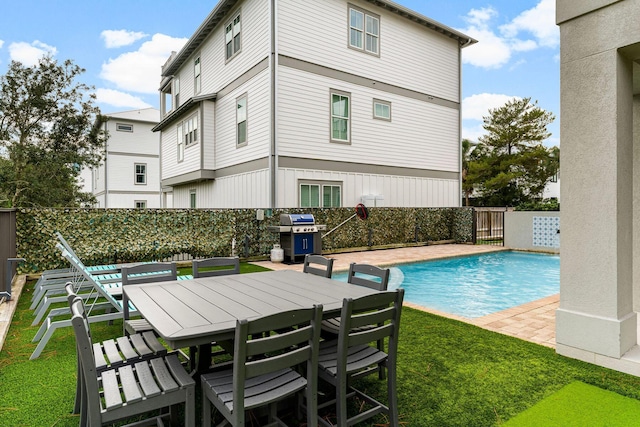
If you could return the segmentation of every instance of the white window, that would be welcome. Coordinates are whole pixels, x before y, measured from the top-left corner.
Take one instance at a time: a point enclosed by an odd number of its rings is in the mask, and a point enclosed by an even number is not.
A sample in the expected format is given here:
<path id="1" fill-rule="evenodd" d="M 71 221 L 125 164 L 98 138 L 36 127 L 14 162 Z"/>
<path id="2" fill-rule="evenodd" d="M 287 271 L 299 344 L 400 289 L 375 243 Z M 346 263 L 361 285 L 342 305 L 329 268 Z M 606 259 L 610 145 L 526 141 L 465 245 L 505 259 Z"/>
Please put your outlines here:
<path id="1" fill-rule="evenodd" d="M 135 170 L 135 181 L 134 181 L 136 185 L 146 185 L 147 165 L 145 164 L 136 163 L 134 166 Z"/>
<path id="2" fill-rule="evenodd" d="M 182 123 L 177 126 L 177 161 L 181 163 L 184 159 L 184 136 L 183 127 Z"/>
<path id="3" fill-rule="evenodd" d="M 380 17 L 365 10 L 349 6 L 349 46 L 354 49 L 360 50 L 375 55 L 379 55 L 380 21 Z"/>
<path id="4" fill-rule="evenodd" d="M 227 24 L 225 28 L 225 35 L 226 57 L 227 60 L 231 59 L 234 56 L 241 50 L 241 19 L 239 13 L 235 15 L 232 21 Z"/>
<path id="5" fill-rule="evenodd" d="M 196 207 L 196 191 L 195 189 L 191 189 L 190 192 L 189 197 L 190 195 L 190 208 L 195 209 Z"/>
<path id="6" fill-rule="evenodd" d="M 374 98 L 373 105 L 373 117 L 376 119 L 391 121 L 391 103 L 386 101 L 376 100 Z"/>
<path id="7" fill-rule="evenodd" d="M 116 131 L 127 132 L 133 132 L 133 125 L 131 124 L 116 123 Z"/>
<path id="8" fill-rule="evenodd" d="M 145 209 L 147 205 L 147 201 L 145 200 L 137 200 L 133 203 L 135 203 L 135 208 L 138 209 Z"/>
<path id="9" fill-rule="evenodd" d="M 237 104 L 236 113 L 236 124 L 237 146 L 246 145 L 248 136 L 247 131 L 247 95 L 245 94 L 237 99 L 236 106 Z"/>
<path id="10" fill-rule="evenodd" d="M 350 94 L 332 91 L 331 94 L 331 140 L 341 142 L 350 142 Z"/>
<path id="11" fill-rule="evenodd" d="M 300 186 L 300 207 L 308 207 L 312 208 L 321 207 L 325 208 L 336 207 L 341 207 L 341 184 L 303 183 Z"/>
<path id="12" fill-rule="evenodd" d="M 194 63 L 194 93 L 196 94 L 200 93 L 201 89 L 201 69 L 200 56 L 199 56 L 195 58 Z"/>

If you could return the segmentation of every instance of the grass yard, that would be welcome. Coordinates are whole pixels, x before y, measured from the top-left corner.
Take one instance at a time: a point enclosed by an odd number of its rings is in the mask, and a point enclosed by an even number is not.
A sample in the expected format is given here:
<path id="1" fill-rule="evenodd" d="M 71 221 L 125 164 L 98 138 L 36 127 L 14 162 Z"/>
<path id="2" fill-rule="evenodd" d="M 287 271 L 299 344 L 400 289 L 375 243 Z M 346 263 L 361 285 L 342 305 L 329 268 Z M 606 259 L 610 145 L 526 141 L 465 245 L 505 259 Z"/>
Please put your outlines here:
<path id="1" fill-rule="evenodd" d="M 461 426 L 468 427 L 499 426 L 569 384 L 579 381 L 635 399 L 640 399 L 640 378 L 558 356 L 552 349 L 481 329 L 471 325 L 405 307 L 402 314 L 398 369 L 398 395 L 401 423 L 406 426 L 427 427 Z M 69 414 L 72 409 L 75 389 L 75 341 L 71 327 L 58 330 L 40 358 L 30 362 L 29 357 L 35 346 L 30 342 L 38 327 L 30 327 L 32 313 L 28 308 L 32 289 L 26 285 L 4 347 L 0 353 L 0 427 L 35 426 L 78 426 L 78 418 Z M 121 321 L 113 325 L 92 324 L 93 340 L 102 340 L 122 334 Z M 358 387 L 380 398 L 384 397 L 385 384 L 372 377 L 358 382 Z M 386 423 L 380 418 L 363 426 L 380 426 Z M 242 273 L 254 267 L 242 264 Z"/>

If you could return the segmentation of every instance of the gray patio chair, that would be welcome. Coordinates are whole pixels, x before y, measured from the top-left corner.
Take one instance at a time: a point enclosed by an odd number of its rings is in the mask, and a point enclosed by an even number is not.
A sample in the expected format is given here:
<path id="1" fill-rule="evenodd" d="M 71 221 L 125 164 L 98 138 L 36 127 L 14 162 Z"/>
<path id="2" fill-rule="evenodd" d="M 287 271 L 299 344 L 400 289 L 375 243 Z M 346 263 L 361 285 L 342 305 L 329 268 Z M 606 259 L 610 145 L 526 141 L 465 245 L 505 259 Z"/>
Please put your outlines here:
<path id="1" fill-rule="evenodd" d="M 86 270 L 83 263 L 65 249 L 62 249 L 62 254 L 87 282 L 91 286 L 89 291 L 77 295 L 86 301 L 88 319 L 89 323 L 115 320 L 123 318 L 122 286 L 121 282 L 104 282 Z M 29 359 L 35 359 L 39 356 L 54 333 L 58 328 L 71 326 L 71 322 L 68 318 L 54 321 L 53 318 L 70 314 L 69 308 L 56 308 L 51 310 L 31 342 L 39 342 Z M 137 310 L 129 302 L 128 307 L 130 315 L 138 315 Z M 181 275 L 176 278 L 182 280 L 191 279 L 192 275 Z"/>
<path id="2" fill-rule="evenodd" d="M 76 282 L 79 277 L 73 267 L 44 271 L 34 286 L 30 309 L 34 310 L 45 295 L 59 295 L 64 294 L 64 288 L 68 281 Z M 87 271 L 94 275 L 105 275 L 115 273 L 119 273 L 122 266 L 134 264 L 107 264 L 105 265 L 86 266 Z M 59 242 L 56 247 L 60 249 L 65 249 L 79 259 L 79 258 L 71 246 L 63 236 L 58 232 L 56 232 L 56 237 Z"/>
<path id="3" fill-rule="evenodd" d="M 363 264 L 351 263 L 348 275 L 348 283 L 366 287 L 381 291 L 387 291 L 388 285 L 390 270 L 367 264 Z M 322 323 L 322 334 L 325 339 L 334 339 L 339 333 L 341 325 L 340 317 L 325 319 Z M 378 346 L 379 351 L 384 351 L 384 341 L 379 339 Z M 379 367 L 379 375 L 380 379 L 384 379 L 385 370 Z M 362 329 L 373 327 L 369 325 L 361 328 Z"/>
<path id="4" fill-rule="evenodd" d="M 135 361 L 130 361 L 122 365 L 98 371 L 96 367 L 96 361 L 89 331 L 90 327 L 82 299 L 76 297 L 71 304 L 72 322 L 76 338 L 79 366 L 79 370 L 83 377 L 83 385 L 80 414 L 80 425 L 98 426 L 109 425 L 116 421 L 138 416 L 159 409 L 169 408 L 169 412 L 154 416 L 157 425 L 163 425 L 161 419 L 169 416 L 173 424 L 177 425 L 175 406 L 185 403 L 184 420 L 180 425 L 195 426 L 195 382 L 182 367 L 176 353 Z M 137 421 L 129 426 L 148 425 Z"/>
<path id="5" fill-rule="evenodd" d="M 240 274 L 240 262 L 238 256 L 234 257 L 215 257 L 192 261 L 192 273 L 194 278 L 223 276 L 227 275 Z M 196 352 L 200 351 L 200 357 L 210 359 L 215 356 L 219 356 L 225 354 L 232 354 L 231 342 L 219 343 L 212 342 L 209 346 L 190 347 L 190 352 L 189 357 L 192 363 L 192 368 L 195 369 L 196 357 Z M 213 351 L 212 347 L 221 346 L 223 350 Z"/>
<path id="6" fill-rule="evenodd" d="M 167 349 L 163 346 L 152 332 L 145 332 L 145 333 L 111 339 L 101 342 L 93 343 L 93 349 L 95 361 L 95 368 L 98 373 L 106 369 L 119 367 L 127 363 L 134 363 L 146 359 L 167 353 Z M 78 359 L 78 369 L 76 379 L 76 394 L 74 408 L 72 413 L 79 414 L 81 409 L 82 399 L 85 388 L 82 372 L 80 368 L 80 360 Z M 66 287 L 68 301 L 70 308 L 76 299 L 81 300 L 75 292 L 73 284 L 69 283 Z M 86 318 L 86 311 L 83 309 L 82 314 Z M 89 335 L 91 339 L 90 329 L 88 330 Z"/>
<path id="7" fill-rule="evenodd" d="M 175 263 L 148 263 L 127 267 L 123 267 L 121 271 L 122 281 L 122 286 L 137 284 L 153 283 L 164 281 L 177 281 L 177 268 Z M 129 304 L 125 294 L 123 292 L 123 329 L 125 335 L 140 333 L 154 330 L 146 319 L 130 319 Z"/>
<path id="8" fill-rule="evenodd" d="M 319 409 L 336 405 L 337 426 L 355 425 L 380 413 L 387 414 L 390 427 L 399 427 L 396 388 L 396 365 L 399 327 L 404 292 L 402 288 L 395 291 L 383 291 L 379 293 L 355 299 L 345 299 L 342 306 L 340 331 L 336 340 L 323 342 L 320 347 L 318 376 L 323 380 L 335 387 L 335 399 L 319 404 Z M 381 363 L 387 371 L 387 396 L 388 406 L 352 387 L 351 381 L 376 372 Z M 367 403 L 367 409 L 349 418 L 347 410 L 347 397 L 355 396 Z M 388 352 L 382 351 L 370 344 L 388 336 Z M 320 424 L 327 426 L 334 426 L 320 416 Z"/>
<path id="9" fill-rule="evenodd" d="M 233 274 L 240 274 L 240 263 L 238 257 L 214 257 L 206 259 L 192 261 L 192 273 L 194 278 L 219 276 Z"/>
<path id="10" fill-rule="evenodd" d="M 307 415 L 307 426 L 317 427 L 317 375 L 318 363 L 319 323 L 322 317 L 322 305 L 312 308 L 285 312 L 252 320 L 238 321 L 235 330 L 233 367 L 200 376 L 203 395 L 203 426 L 211 426 L 211 402 L 232 427 L 245 426 L 245 411 L 264 406 L 270 406 L 268 413 L 270 420 L 281 425 L 285 425 L 277 416 L 276 403 L 304 390 L 306 395 Z M 293 369 L 300 365 L 306 365 L 306 378 Z M 271 333 L 273 330 L 288 330 L 280 334 Z"/>
<path id="11" fill-rule="evenodd" d="M 330 258 L 325 257 L 321 255 L 306 254 L 304 259 L 303 272 L 312 274 L 317 275 L 322 277 L 331 278 L 333 265 L 334 260 Z"/>

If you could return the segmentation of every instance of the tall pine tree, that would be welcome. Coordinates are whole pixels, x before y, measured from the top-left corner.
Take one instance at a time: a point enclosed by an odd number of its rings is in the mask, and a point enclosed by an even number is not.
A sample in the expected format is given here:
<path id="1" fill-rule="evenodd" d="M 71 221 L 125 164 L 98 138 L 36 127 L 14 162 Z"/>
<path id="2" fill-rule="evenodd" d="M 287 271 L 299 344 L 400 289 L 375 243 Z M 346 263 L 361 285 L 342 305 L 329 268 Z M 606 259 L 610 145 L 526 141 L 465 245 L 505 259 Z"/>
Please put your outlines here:
<path id="1" fill-rule="evenodd" d="M 478 144 L 469 154 L 465 179 L 463 188 L 472 188 L 479 203 L 484 206 L 514 206 L 541 198 L 546 185 L 557 172 L 559 164 L 559 151 L 556 147 L 549 149 L 543 145 L 543 141 L 552 136 L 547 127 L 555 118 L 553 114 L 538 107 L 536 102 L 532 103 L 530 98 L 518 99 L 514 98 L 503 106 L 489 111 L 489 115 L 484 117 L 483 127 L 487 133 L 479 138 Z"/>

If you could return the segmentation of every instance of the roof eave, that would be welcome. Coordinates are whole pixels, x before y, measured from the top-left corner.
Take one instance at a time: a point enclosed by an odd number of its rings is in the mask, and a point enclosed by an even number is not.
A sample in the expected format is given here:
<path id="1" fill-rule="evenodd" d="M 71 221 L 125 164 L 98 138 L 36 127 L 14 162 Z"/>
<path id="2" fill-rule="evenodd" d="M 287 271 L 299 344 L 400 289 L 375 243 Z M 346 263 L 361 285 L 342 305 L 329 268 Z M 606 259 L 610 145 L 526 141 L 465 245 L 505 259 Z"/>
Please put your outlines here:
<path id="1" fill-rule="evenodd" d="M 177 71 L 187 58 L 196 51 L 213 30 L 217 27 L 220 22 L 240 0 L 220 0 L 215 7 L 190 38 L 182 49 L 177 53 L 173 59 L 163 66 L 161 76 L 170 76 L 176 73 Z"/>
<path id="2" fill-rule="evenodd" d="M 419 24 L 453 39 L 457 40 L 461 48 L 469 46 L 478 42 L 478 41 L 465 34 L 407 8 L 392 1 L 382 0 L 365 0 L 380 7 L 397 14 Z"/>

